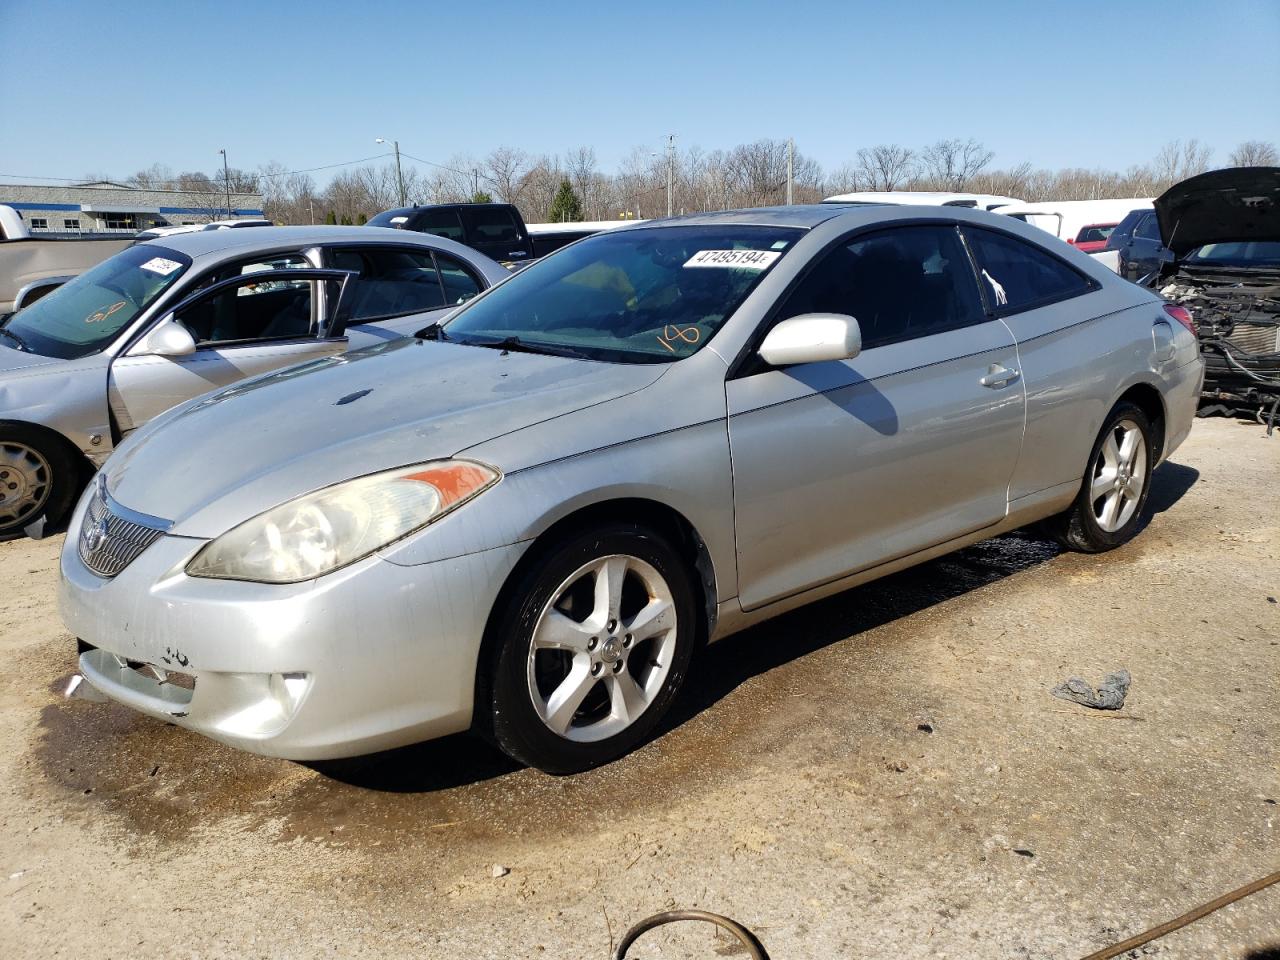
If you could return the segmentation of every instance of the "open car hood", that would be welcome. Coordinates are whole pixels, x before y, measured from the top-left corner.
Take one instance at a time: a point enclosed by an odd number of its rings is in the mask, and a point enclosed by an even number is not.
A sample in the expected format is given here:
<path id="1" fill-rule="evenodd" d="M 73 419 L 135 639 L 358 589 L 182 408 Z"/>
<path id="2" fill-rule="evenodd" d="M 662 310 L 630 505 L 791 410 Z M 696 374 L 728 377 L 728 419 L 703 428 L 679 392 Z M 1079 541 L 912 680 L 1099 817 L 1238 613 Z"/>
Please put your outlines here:
<path id="1" fill-rule="evenodd" d="M 1153 202 L 1164 243 L 1179 259 L 1195 249 L 1211 243 L 1257 241 L 1280 241 L 1280 167 L 1244 167 L 1211 171 L 1175 184 Z"/>

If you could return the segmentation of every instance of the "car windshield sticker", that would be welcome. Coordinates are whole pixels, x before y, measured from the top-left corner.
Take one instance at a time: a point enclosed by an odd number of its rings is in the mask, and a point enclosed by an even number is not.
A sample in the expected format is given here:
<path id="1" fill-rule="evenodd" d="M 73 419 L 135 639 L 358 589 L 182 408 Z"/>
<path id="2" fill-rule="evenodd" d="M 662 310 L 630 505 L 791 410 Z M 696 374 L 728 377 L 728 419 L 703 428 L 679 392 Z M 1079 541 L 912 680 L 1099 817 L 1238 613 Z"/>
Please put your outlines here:
<path id="1" fill-rule="evenodd" d="M 164 258 L 156 257 L 140 265 L 141 269 L 167 276 L 168 275 L 181 267 L 181 263 Z"/>
<path id="2" fill-rule="evenodd" d="M 660 344 L 673 353 L 677 350 L 672 344 L 678 342 L 689 344 L 697 344 L 700 339 L 700 330 L 695 326 L 688 326 L 683 328 L 671 324 L 665 326 L 663 333 L 657 338 Z"/>
<path id="3" fill-rule="evenodd" d="M 776 251 L 765 251 L 745 249 L 736 250 L 706 250 L 695 253 L 683 266 L 687 268 L 694 267 L 703 267 L 740 268 L 758 270 L 767 269 L 781 254 Z"/>
<path id="4" fill-rule="evenodd" d="M 126 304 L 125 300 L 120 300 L 93 313 L 86 317 L 84 322 L 87 324 L 95 324 L 103 321 L 119 310 L 124 308 Z"/>
<path id="5" fill-rule="evenodd" d="M 407 222 L 407 216 L 397 216 L 391 218 L 389 222 L 394 224 L 403 223 Z"/>

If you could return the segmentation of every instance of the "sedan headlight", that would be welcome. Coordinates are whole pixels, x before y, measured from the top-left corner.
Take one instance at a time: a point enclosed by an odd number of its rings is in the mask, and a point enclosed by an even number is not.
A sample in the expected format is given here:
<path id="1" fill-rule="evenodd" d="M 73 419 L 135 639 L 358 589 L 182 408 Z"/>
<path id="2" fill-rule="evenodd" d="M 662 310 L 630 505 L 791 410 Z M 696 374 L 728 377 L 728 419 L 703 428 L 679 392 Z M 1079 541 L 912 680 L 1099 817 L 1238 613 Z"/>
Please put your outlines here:
<path id="1" fill-rule="evenodd" d="M 189 576 L 282 584 L 308 580 L 346 566 L 446 515 L 497 482 L 499 475 L 494 469 L 471 460 L 448 460 L 395 469 L 343 482 L 289 501 L 243 523 L 208 543 L 186 566 Z"/>

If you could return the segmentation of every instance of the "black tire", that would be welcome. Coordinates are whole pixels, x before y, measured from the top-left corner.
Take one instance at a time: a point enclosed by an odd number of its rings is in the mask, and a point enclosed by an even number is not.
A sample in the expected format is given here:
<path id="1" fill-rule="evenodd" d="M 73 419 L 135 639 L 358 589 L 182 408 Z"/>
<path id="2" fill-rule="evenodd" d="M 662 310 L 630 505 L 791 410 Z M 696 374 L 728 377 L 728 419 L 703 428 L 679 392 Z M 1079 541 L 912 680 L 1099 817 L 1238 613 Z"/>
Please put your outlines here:
<path id="1" fill-rule="evenodd" d="M 1069 509 L 1043 523 L 1042 528 L 1063 546 L 1077 552 L 1096 553 L 1117 548 L 1131 540 L 1146 522 L 1146 511 L 1158 442 L 1151 421 L 1141 408 L 1129 402 L 1120 402 L 1109 413 L 1092 448 L 1080 491 Z M 1104 443 L 1124 422 L 1130 422 L 1138 427 L 1145 445 L 1145 464 L 1143 469 L 1142 486 L 1136 506 L 1128 520 L 1115 530 L 1104 529 L 1095 514 L 1095 502 L 1091 496 L 1092 483 L 1100 473 Z"/>
<path id="2" fill-rule="evenodd" d="M 48 474 L 48 486 L 35 509 L 22 511 L 15 516 L 0 516 L 0 542 L 22 537 L 26 528 L 44 518 L 44 529 L 48 531 L 58 530 L 66 520 L 73 507 L 80 486 L 82 472 L 67 444 L 57 437 L 30 425 L 18 423 L 0 423 L 0 473 L 6 472 L 3 461 L 5 444 L 17 444 L 32 451 L 45 462 L 37 471 L 38 475 Z M 11 493 L 16 492 L 21 481 L 17 476 L 0 477 L 0 483 Z"/>
<path id="3" fill-rule="evenodd" d="M 653 530 L 638 524 L 614 522 L 566 536 L 541 551 L 506 592 L 491 625 L 495 632 L 489 702 L 476 705 L 489 711 L 490 726 L 485 731 L 502 751 L 517 761 L 554 775 L 581 772 L 624 756 L 646 740 L 674 700 L 684 680 L 700 632 L 695 622 L 697 606 L 688 568 L 679 554 Z M 588 564 L 617 554 L 639 559 L 656 571 L 668 588 L 676 617 L 674 633 L 674 651 L 667 648 L 669 667 L 647 707 L 620 732 L 592 742 L 573 740 L 552 730 L 539 714 L 531 684 L 530 654 L 535 630 L 544 610 L 570 578 Z M 574 713 L 571 725 L 579 723 L 593 699 L 603 695 L 608 705 L 614 685 L 604 683 L 608 671 Z M 656 669 L 654 661 L 639 656 L 620 665 L 629 673 Z M 623 623 L 613 629 L 625 630 L 627 600 L 635 604 L 634 596 L 624 598 Z M 634 594 L 634 572 L 627 572 L 628 590 Z M 630 651 L 641 655 L 641 644 Z"/>

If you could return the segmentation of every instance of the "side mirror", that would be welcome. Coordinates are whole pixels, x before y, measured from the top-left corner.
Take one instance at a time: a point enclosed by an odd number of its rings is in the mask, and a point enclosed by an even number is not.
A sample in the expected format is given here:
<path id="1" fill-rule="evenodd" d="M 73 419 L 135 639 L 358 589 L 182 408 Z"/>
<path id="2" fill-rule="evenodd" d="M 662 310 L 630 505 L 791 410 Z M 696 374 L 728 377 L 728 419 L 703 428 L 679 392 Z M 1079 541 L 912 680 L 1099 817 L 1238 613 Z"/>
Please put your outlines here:
<path id="1" fill-rule="evenodd" d="M 781 321 L 766 336 L 758 353 L 769 365 L 782 366 L 836 360 L 848 360 L 857 356 L 861 349 L 861 335 L 858 321 L 852 316 L 836 314 L 814 313 L 800 315 Z"/>
<path id="2" fill-rule="evenodd" d="M 174 318 L 174 314 L 169 313 L 141 339 L 129 352 L 131 356 L 149 355 L 167 357 L 178 357 L 193 354 L 196 349 L 196 341 L 190 332 Z"/>

